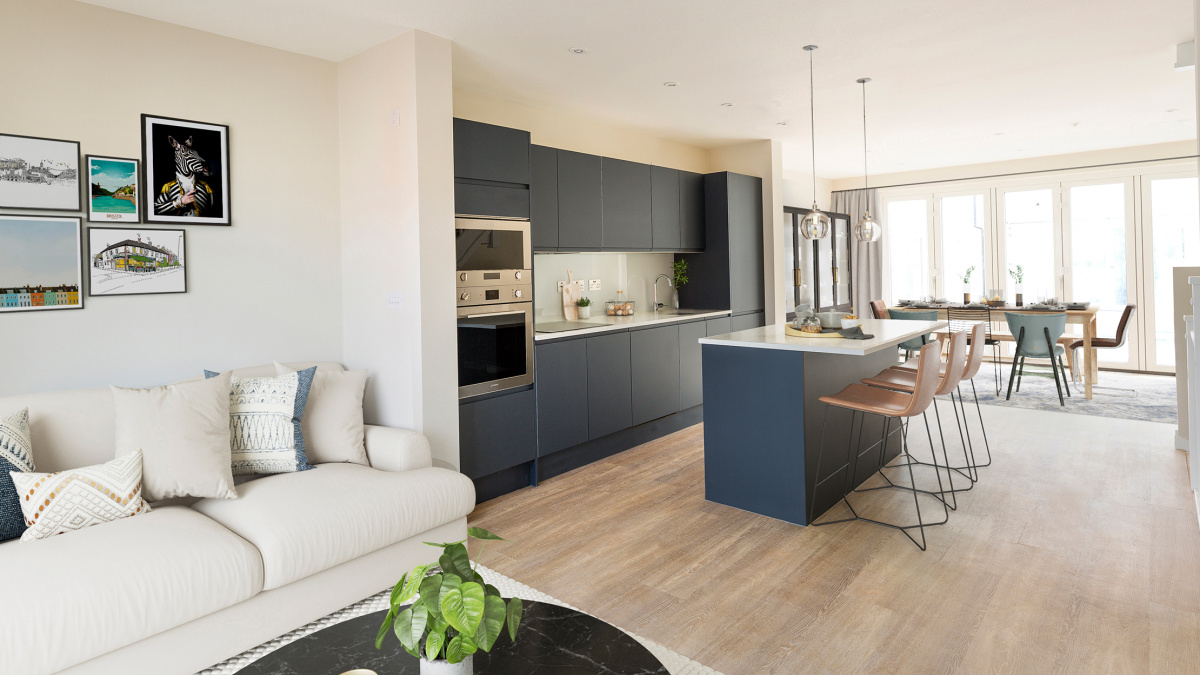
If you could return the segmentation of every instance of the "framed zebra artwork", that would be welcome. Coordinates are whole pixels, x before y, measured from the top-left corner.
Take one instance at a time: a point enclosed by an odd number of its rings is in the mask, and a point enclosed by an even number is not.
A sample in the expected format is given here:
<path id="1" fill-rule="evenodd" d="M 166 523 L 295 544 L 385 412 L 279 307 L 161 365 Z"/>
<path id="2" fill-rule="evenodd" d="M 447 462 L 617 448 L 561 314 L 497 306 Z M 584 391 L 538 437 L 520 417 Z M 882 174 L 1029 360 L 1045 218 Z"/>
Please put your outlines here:
<path id="1" fill-rule="evenodd" d="M 143 172 L 142 207 L 145 222 L 202 225 L 230 225 L 229 126 L 142 114 L 142 158 Z"/>
<path id="2" fill-rule="evenodd" d="M 0 313 L 28 311 L 44 311 L 83 308 L 82 219 L 77 217 L 18 216 L 0 216 Z"/>
<path id="3" fill-rule="evenodd" d="M 89 276 L 88 296 L 97 296 L 187 293 L 187 259 L 185 230 L 179 229 L 126 228 L 112 227 L 89 227 L 87 264 Z"/>
<path id="4" fill-rule="evenodd" d="M 0 133 L 0 208 L 72 211 L 81 211 L 80 145 L 77 141 L 61 140 L 5 134 Z"/>

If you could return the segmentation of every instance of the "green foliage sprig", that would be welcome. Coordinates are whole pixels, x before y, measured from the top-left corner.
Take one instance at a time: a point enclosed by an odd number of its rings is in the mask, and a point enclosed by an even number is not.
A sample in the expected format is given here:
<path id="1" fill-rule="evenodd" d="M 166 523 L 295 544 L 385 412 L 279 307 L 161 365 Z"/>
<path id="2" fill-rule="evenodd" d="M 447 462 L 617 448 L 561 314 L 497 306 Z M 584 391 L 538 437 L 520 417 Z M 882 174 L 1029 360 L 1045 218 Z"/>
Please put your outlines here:
<path id="1" fill-rule="evenodd" d="M 504 628 L 514 642 L 523 610 L 522 600 L 513 597 L 506 603 L 497 588 L 487 583 L 477 571 L 480 559 L 488 541 L 505 541 L 484 528 L 468 528 L 468 536 L 483 541 L 473 569 L 464 541 L 451 543 L 424 543 L 444 549 L 437 564 L 419 565 L 402 577 L 392 590 L 389 610 L 375 640 L 376 649 L 380 649 L 389 629 L 393 631 L 406 651 L 414 657 L 432 661 L 443 658 L 450 663 L 458 663 L 478 650 L 489 652 Z M 401 611 L 402 606 L 419 594 L 418 600 Z"/>
<path id="2" fill-rule="evenodd" d="M 586 307 L 591 306 L 592 302 L 589 298 L 585 296 L 580 298 L 576 303 L 578 307 Z"/>
<path id="3" fill-rule="evenodd" d="M 686 259 L 681 259 L 672 263 L 674 284 L 676 289 L 680 288 L 682 285 L 686 285 L 689 281 L 687 274 L 688 270 L 688 263 Z"/>
<path id="4" fill-rule="evenodd" d="M 1009 274 L 1012 279 L 1018 284 L 1023 282 L 1024 273 L 1021 265 L 1018 264 L 1013 268 L 1009 270 Z"/>
<path id="5" fill-rule="evenodd" d="M 972 274 L 975 269 L 975 265 L 971 265 L 965 270 L 963 274 L 959 275 L 960 280 L 965 284 L 969 283 Z"/>

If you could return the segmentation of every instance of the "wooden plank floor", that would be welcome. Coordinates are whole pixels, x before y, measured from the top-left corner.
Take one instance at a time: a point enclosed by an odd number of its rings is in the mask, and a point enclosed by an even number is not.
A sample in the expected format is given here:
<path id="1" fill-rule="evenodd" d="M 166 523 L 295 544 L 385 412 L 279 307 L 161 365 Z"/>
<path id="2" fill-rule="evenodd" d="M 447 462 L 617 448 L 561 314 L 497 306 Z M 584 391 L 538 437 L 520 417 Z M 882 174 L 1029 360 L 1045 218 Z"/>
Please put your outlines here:
<path id="1" fill-rule="evenodd" d="M 621 627 L 644 636 L 729 675 L 758 673 L 940 672 L 986 673 L 1200 673 L 1200 532 L 1184 454 L 1173 449 L 1173 428 L 1169 425 L 984 406 L 995 460 L 972 491 L 962 494 L 948 524 L 929 532 L 929 551 L 921 552 L 899 532 L 863 523 L 803 528 L 704 501 L 702 426 L 696 426 L 477 507 L 469 521 L 504 535 L 511 543 L 488 546 L 484 564 Z M 886 495 L 860 497 L 865 508 L 911 512 L 911 495 L 888 490 Z"/>

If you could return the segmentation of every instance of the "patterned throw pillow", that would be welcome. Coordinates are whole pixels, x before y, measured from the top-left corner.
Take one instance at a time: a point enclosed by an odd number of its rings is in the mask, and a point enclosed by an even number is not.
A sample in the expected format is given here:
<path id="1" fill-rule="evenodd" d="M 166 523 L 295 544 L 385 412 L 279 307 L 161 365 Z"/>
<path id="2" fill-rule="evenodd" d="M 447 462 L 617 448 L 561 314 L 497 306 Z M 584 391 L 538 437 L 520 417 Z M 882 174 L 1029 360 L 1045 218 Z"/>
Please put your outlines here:
<path id="1" fill-rule="evenodd" d="M 21 537 L 22 541 L 42 539 L 62 533 L 148 512 L 151 507 L 142 498 L 142 452 L 138 450 L 103 464 L 53 473 L 10 473 L 17 490 L 27 529 Z"/>
<path id="2" fill-rule="evenodd" d="M 301 471 L 315 468 L 308 463 L 302 429 L 302 419 L 316 369 L 312 367 L 295 373 L 274 377 L 232 377 L 230 385 L 230 418 L 232 475 L 271 474 Z M 206 378 L 216 377 L 219 373 L 205 370 Z"/>
<path id="3" fill-rule="evenodd" d="M 32 456 L 28 416 L 28 407 L 0 418 L 0 542 L 20 537 L 26 528 L 19 502 L 17 491 L 9 472 L 33 472 L 35 468 Z"/>

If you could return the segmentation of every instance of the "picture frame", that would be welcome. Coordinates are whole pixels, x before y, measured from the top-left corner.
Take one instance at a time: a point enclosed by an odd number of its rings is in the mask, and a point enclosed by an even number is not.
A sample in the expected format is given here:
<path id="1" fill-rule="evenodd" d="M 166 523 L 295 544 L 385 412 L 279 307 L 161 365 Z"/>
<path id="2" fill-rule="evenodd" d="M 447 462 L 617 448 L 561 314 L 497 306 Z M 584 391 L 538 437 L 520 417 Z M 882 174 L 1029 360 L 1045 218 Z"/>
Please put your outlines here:
<path id="1" fill-rule="evenodd" d="M 143 114 L 141 118 L 142 140 L 142 206 L 143 222 L 154 224 L 194 225 L 231 225 L 229 126 L 153 115 Z"/>
<path id="2" fill-rule="evenodd" d="M 0 313 L 80 309 L 84 308 L 82 240 L 82 217 L 20 215 L 0 215 Z"/>
<path id="3" fill-rule="evenodd" d="M 80 176 L 80 143 L 76 141 L 0 133 L 0 208 L 45 211 L 81 212 L 82 182 Z"/>
<path id="4" fill-rule="evenodd" d="M 84 165 L 89 178 L 87 192 L 87 222 L 128 223 L 139 223 L 141 219 L 140 192 L 140 161 L 135 159 L 93 155 L 86 155 Z"/>
<path id="5" fill-rule="evenodd" d="M 88 294 L 90 297 L 187 293 L 187 256 L 186 231 L 182 229 L 89 226 L 87 234 L 87 253 L 85 265 L 89 279 Z"/>

